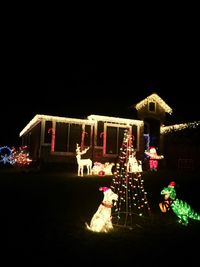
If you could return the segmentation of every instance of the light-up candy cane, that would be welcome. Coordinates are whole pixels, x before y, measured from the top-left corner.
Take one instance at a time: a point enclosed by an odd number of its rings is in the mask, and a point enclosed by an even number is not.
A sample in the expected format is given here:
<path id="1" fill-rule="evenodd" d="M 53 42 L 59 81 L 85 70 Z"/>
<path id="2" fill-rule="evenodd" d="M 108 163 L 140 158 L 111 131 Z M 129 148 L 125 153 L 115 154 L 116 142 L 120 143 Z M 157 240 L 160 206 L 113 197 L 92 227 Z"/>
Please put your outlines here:
<path id="1" fill-rule="evenodd" d="M 85 135 L 89 135 L 88 134 L 86 131 L 82 131 L 81 140 L 81 150 L 83 150 L 84 145 Z"/>
<path id="2" fill-rule="evenodd" d="M 54 128 L 50 128 L 48 131 L 48 133 L 52 133 L 51 144 L 51 151 L 54 152 L 55 146 L 55 129 Z"/>

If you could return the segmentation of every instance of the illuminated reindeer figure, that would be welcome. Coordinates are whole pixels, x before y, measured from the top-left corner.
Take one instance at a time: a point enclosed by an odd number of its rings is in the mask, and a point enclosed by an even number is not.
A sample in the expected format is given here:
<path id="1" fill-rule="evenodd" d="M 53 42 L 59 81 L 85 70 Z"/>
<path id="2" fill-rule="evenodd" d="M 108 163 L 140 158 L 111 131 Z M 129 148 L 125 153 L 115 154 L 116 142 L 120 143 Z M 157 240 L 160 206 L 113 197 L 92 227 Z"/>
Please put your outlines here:
<path id="1" fill-rule="evenodd" d="M 77 144 L 76 152 L 76 156 L 78 165 L 78 176 L 83 176 L 84 166 L 88 167 L 87 168 L 87 175 L 90 175 L 91 174 L 92 166 L 92 160 L 90 159 L 81 159 L 81 155 L 85 154 L 89 149 L 89 147 L 81 151 L 80 148 L 81 147 Z"/>

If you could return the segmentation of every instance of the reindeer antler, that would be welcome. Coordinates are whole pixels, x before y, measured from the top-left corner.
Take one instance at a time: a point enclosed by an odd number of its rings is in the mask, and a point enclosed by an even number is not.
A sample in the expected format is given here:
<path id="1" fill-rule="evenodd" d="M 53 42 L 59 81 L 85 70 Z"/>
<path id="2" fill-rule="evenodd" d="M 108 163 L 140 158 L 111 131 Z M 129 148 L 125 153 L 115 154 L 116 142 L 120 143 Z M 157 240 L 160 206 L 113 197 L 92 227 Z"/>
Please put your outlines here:
<path id="1" fill-rule="evenodd" d="M 79 155 L 85 154 L 89 149 L 91 147 L 88 147 L 81 151 L 80 148 L 79 144 L 76 144 L 77 148 L 76 149 L 76 153 Z"/>

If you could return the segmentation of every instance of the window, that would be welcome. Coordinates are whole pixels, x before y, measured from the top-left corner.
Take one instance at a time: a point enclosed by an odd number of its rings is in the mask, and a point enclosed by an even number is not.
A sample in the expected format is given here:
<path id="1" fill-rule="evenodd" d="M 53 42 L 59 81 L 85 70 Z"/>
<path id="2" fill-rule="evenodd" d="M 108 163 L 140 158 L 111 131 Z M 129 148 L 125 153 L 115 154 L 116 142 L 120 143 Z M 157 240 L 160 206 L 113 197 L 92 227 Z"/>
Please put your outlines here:
<path id="1" fill-rule="evenodd" d="M 69 124 L 65 123 L 56 122 L 58 123 L 56 123 L 56 127 L 55 144 L 55 151 L 60 152 L 67 152 L 68 138 Z"/>
<path id="2" fill-rule="evenodd" d="M 148 107 L 150 112 L 156 112 L 156 103 L 151 101 L 151 103 L 150 101 Z"/>
<path id="3" fill-rule="evenodd" d="M 106 133 L 106 154 L 117 154 L 118 149 L 117 149 L 118 133 L 118 128 L 116 127 L 109 127 L 108 125 Z"/>
<path id="4" fill-rule="evenodd" d="M 97 135 L 97 146 L 101 146 L 101 147 L 103 146 L 104 132 L 104 123 L 101 121 L 98 122 Z"/>
<path id="5" fill-rule="evenodd" d="M 85 129 L 84 142 L 84 146 L 85 146 L 89 147 L 90 145 L 91 130 L 91 126 L 89 125 L 85 125 Z"/>
<path id="6" fill-rule="evenodd" d="M 124 135 L 124 131 L 128 128 L 117 125 L 109 124 L 105 124 L 105 128 L 106 138 L 104 138 L 104 155 L 112 155 L 117 156 L 115 155 L 119 154 L 121 146 L 122 146 Z"/>
<path id="7" fill-rule="evenodd" d="M 57 122 L 56 124 L 55 139 L 55 152 L 70 152 L 74 153 L 76 150 L 76 146 L 77 142 L 80 146 L 81 141 L 82 129 L 82 124 L 74 124 Z"/>
<path id="8" fill-rule="evenodd" d="M 68 152 L 75 152 L 76 150 L 76 146 L 77 142 L 79 145 L 81 141 L 82 128 L 82 125 L 80 124 L 70 124 L 69 130 L 68 147 Z"/>

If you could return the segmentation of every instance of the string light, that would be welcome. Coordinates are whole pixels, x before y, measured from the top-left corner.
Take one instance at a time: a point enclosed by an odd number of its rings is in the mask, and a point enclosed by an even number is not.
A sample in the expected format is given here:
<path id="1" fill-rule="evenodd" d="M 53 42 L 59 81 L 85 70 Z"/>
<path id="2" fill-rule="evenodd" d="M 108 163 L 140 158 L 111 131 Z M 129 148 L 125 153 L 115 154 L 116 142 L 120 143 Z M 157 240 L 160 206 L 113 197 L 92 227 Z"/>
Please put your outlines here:
<path id="1" fill-rule="evenodd" d="M 178 131 L 191 128 L 195 128 L 199 127 L 200 123 L 200 121 L 195 121 L 193 122 L 185 123 L 181 124 L 177 124 L 169 126 L 161 126 L 160 131 L 161 134 L 165 134 Z"/>
<path id="2" fill-rule="evenodd" d="M 166 212 L 171 208 L 172 210 L 176 215 L 179 219 L 178 222 L 183 225 L 186 226 L 188 225 L 189 221 L 189 219 L 198 220 L 200 221 L 200 213 L 198 213 L 192 209 L 190 205 L 186 202 L 182 200 L 177 198 L 176 195 L 175 186 L 175 182 L 169 182 L 171 183 L 167 186 L 169 187 L 164 187 L 161 191 L 161 195 L 165 196 L 164 197 L 164 201 L 158 204 L 162 212 Z"/>
<path id="3" fill-rule="evenodd" d="M 3 162 L 4 165 L 8 163 L 12 165 L 16 162 L 14 160 L 13 157 L 12 149 L 10 147 L 6 146 L 2 146 L 1 148 L 0 146 L 0 162 Z"/>
<path id="4" fill-rule="evenodd" d="M 119 199 L 117 203 L 116 202 L 117 207 L 116 212 L 113 216 L 116 220 L 116 225 L 131 226 L 133 217 L 136 213 L 139 216 L 143 216 L 150 215 L 150 207 L 147 200 L 147 195 L 144 189 L 143 180 L 140 172 L 130 172 L 128 167 L 127 169 L 129 156 L 135 153 L 132 142 L 132 138 L 129 134 L 128 130 L 124 130 L 124 136 L 122 146 L 121 145 L 122 150 L 120 150 L 119 161 L 117 165 L 116 171 L 113 177 L 111 187 L 114 192 L 119 195 Z M 125 156 L 121 157 L 123 153 Z"/>
<path id="5" fill-rule="evenodd" d="M 20 133 L 20 137 L 26 133 L 27 131 L 31 129 L 36 125 L 42 121 L 52 121 L 66 123 L 82 124 L 89 125 L 94 125 L 95 123 L 94 121 L 85 119 L 81 119 L 71 118 L 55 116 L 45 115 L 38 114 L 34 116 L 34 117 L 26 126 Z"/>
<path id="6" fill-rule="evenodd" d="M 106 116 L 95 115 L 91 115 L 87 117 L 89 121 L 100 121 L 112 123 L 112 122 L 114 123 L 118 123 L 128 125 L 134 125 L 141 126 L 145 123 L 143 121 L 139 120 L 134 120 L 123 118 L 114 117 Z"/>
<path id="7" fill-rule="evenodd" d="M 153 102 L 154 101 L 158 103 L 165 111 L 166 112 L 170 114 L 172 114 L 173 111 L 172 110 L 156 93 L 154 93 L 152 94 L 143 100 L 141 101 L 135 106 L 137 110 L 139 110 L 146 106 L 149 102 Z"/>

